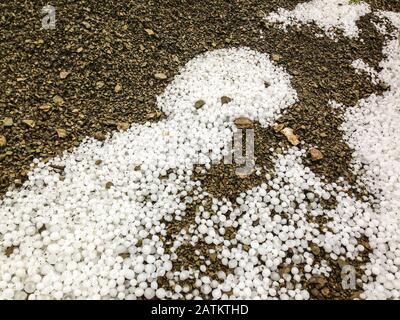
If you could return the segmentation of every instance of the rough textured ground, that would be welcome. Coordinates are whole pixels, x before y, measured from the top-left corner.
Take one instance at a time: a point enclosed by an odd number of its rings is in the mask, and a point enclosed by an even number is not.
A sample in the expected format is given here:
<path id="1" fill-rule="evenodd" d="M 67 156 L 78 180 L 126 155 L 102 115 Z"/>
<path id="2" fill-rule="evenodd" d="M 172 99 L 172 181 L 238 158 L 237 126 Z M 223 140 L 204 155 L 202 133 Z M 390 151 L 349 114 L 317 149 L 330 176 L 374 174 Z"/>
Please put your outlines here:
<path id="1" fill-rule="evenodd" d="M 398 12 L 400 11 L 400 7 L 398 1 L 396 0 L 365 0 L 365 2 L 369 3 L 373 9 L 385 10 Z"/>
<path id="2" fill-rule="evenodd" d="M 278 122 L 292 128 L 300 138 L 308 144 L 317 146 L 324 156 L 323 160 L 307 162 L 314 172 L 334 183 L 341 175 L 351 182 L 355 179 L 350 169 L 351 151 L 343 139 L 339 128 L 343 120 L 343 112 L 326 107 L 329 99 L 350 106 L 374 92 L 379 94 L 388 89 L 384 85 L 371 83 L 365 74 L 358 74 L 350 67 L 352 60 L 361 59 L 376 68 L 382 59 L 383 38 L 372 25 L 370 15 L 365 16 L 357 23 L 361 31 L 359 40 L 351 40 L 340 36 L 337 42 L 326 37 L 316 38 L 314 34 L 320 32 L 316 26 L 293 27 L 286 32 L 264 24 L 261 18 L 280 7 L 292 10 L 300 0 L 231 0 L 227 1 L 207 0 L 198 2 L 170 0 L 162 1 L 129 1 L 112 3 L 108 1 L 54 1 L 57 11 L 57 30 L 40 30 L 42 1 L 29 3 L 12 0 L 0 5 L 0 121 L 0 134 L 6 137 L 8 143 L 0 149 L 0 196 L 11 186 L 21 184 L 34 158 L 49 158 L 75 146 L 87 135 L 102 139 L 106 133 L 128 124 L 160 120 L 163 116 L 156 107 L 155 98 L 185 63 L 200 53 L 219 48 L 246 46 L 269 54 L 293 76 L 292 84 L 299 96 L 299 102 L 287 110 Z M 235 167 L 217 164 L 204 174 L 197 173 L 196 178 L 203 182 L 204 189 L 214 196 L 233 200 L 237 194 L 258 185 L 261 181 L 255 173 L 248 179 L 239 179 L 234 172 Z M 287 146 L 287 142 L 282 135 L 271 128 L 262 128 L 254 123 L 256 136 L 256 160 L 266 173 L 271 162 L 271 147 L 277 152 Z M 338 283 L 340 266 L 332 266 L 335 276 L 308 284 L 313 298 L 355 298 L 359 292 L 339 292 Z M 174 268 L 199 264 L 193 256 L 193 248 L 182 246 L 177 254 L 181 257 Z M 374 9 L 400 11 L 399 1 L 367 0 Z M 187 214 L 187 221 L 169 228 L 171 237 L 190 223 L 191 215 Z M 167 80 L 156 79 L 155 73 L 165 73 Z M 216 265 L 210 270 L 222 268 L 212 257 L 207 257 Z M 5 118 L 12 118 L 12 123 L 6 124 Z M 322 259 L 324 252 L 318 252 Z"/>
<path id="3" fill-rule="evenodd" d="M 364 18 L 365 37 L 370 39 L 365 43 L 351 43 L 343 38 L 338 44 L 324 38 L 315 40 L 313 27 L 292 30 L 287 34 L 263 25 L 262 18 L 265 14 L 279 7 L 292 9 L 299 1 L 208 1 L 193 4 L 170 1 L 156 2 L 152 0 L 143 5 L 138 1 L 110 4 L 106 1 L 100 6 L 97 1 L 56 2 L 57 29 L 51 30 L 40 30 L 41 17 L 40 10 L 45 2 L 27 3 L 12 1 L 1 4 L 0 107 L 0 118 L 11 117 L 13 121 L 12 127 L 0 127 L 1 132 L 7 139 L 7 145 L 0 150 L 0 192 L 4 192 L 14 182 L 20 185 L 34 157 L 48 158 L 76 145 L 87 135 L 101 137 L 107 132 L 116 129 L 119 124 L 157 120 L 161 115 L 156 111 L 155 96 L 161 93 L 169 81 L 156 80 L 153 74 L 163 72 L 170 78 L 189 60 L 199 53 L 217 48 L 244 45 L 265 52 L 279 54 L 282 58 L 281 62 L 294 77 L 294 86 L 301 96 L 301 103 L 310 105 L 307 123 L 312 123 L 316 104 L 324 105 L 327 99 L 334 98 L 337 102 L 350 103 L 372 91 L 372 86 L 362 86 L 363 77 L 355 74 L 348 66 L 348 61 L 361 57 L 373 65 L 379 61 L 382 41 Z M 65 130 L 66 137 L 59 137 L 57 129 Z M 149 35 L 144 29 L 151 29 L 155 35 Z M 23 120 L 32 120 L 30 128 Z M 337 82 L 342 76 L 346 81 Z M 321 119 L 319 114 L 313 119 Z"/>

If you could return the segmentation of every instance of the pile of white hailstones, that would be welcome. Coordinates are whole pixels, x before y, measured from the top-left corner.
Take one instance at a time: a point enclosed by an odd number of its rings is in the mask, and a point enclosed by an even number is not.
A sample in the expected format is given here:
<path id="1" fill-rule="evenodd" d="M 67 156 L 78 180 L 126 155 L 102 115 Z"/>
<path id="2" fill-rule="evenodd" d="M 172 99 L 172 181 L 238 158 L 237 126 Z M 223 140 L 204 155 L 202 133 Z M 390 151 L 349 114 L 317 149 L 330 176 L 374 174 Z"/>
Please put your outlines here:
<path id="1" fill-rule="evenodd" d="M 400 148 L 397 142 L 400 131 L 399 127 L 400 119 L 400 50 L 399 45 L 400 13 L 377 10 L 374 14 L 382 20 L 378 23 L 373 22 L 378 31 L 389 37 L 384 49 L 385 58 L 380 65 L 382 69 L 379 73 L 361 60 L 354 61 L 352 65 L 356 72 L 365 72 L 370 76 L 373 83 L 382 81 L 389 85 L 391 89 L 380 96 L 372 95 L 368 98 L 362 100 L 353 108 L 348 108 L 346 114 L 346 121 L 343 126 L 344 135 L 350 146 L 355 150 L 354 157 L 354 171 L 362 177 L 360 183 L 366 186 L 376 199 L 373 212 L 368 208 L 367 212 L 362 215 L 362 219 L 350 218 L 349 223 L 358 225 L 361 229 L 365 229 L 365 233 L 374 252 L 369 255 L 370 261 L 365 267 L 365 274 L 362 278 L 364 291 L 360 298 L 396 299 L 400 298 L 400 176 Z M 344 0 L 314 0 L 297 6 L 293 11 L 281 10 L 268 16 L 266 21 L 279 23 L 285 28 L 290 25 L 297 24 L 306 24 L 314 22 L 324 31 L 327 36 L 335 37 L 333 26 L 342 30 L 344 35 L 353 38 L 359 36 L 356 21 L 362 16 L 372 11 L 367 3 L 352 4 Z M 396 29 L 392 35 L 388 34 L 387 21 Z M 376 277 L 373 282 L 371 276 Z"/>
<path id="2" fill-rule="evenodd" d="M 310 249 L 310 242 L 323 248 L 331 259 L 357 259 L 365 249 L 357 240 L 363 235 L 367 236 L 373 250 L 363 276 L 357 280 L 366 289 L 360 298 L 400 298 L 399 195 L 400 150 L 395 142 L 399 130 L 395 124 L 399 118 L 400 50 L 398 42 L 390 41 L 385 50 L 387 57 L 378 76 L 391 86 L 391 91 L 380 97 L 373 96 L 361 102 L 359 108 L 349 109 L 344 127 L 346 138 L 355 151 L 355 170 L 362 172 L 362 181 L 379 200 L 374 205 L 352 198 L 345 182 L 326 184 L 301 162 L 306 155 L 306 146 L 293 147 L 276 156 L 273 176 L 266 175 L 264 184 L 240 194 L 235 203 L 220 199 L 212 199 L 211 210 L 199 205 L 193 225 L 177 234 L 170 250 L 165 249 L 166 224 L 181 220 L 189 203 L 210 197 L 191 176 L 194 164 L 203 164 L 208 169 L 214 160 L 221 160 L 234 132 L 233 120 L 240 116 L 250 117 L 265 126 L 271 125 L 281 112 L 296 101 L 296 93 L 290 85 L 290 77 L 281 69 L 271 63 L 268 56 L 243 48 L 216 51 L 202 55 L 188 63 L 158 100 L 159 105 L 169 118 L 156 124 L 134 125 L 126 132 L 116 133 L 105 142 L 88 140 L 71 153 L 45 164 L 38 161 L 23 188 L 9 192 L 0 203 L 0 299 L 150 299 L 154 298 L 219 299 L 309 299 L 310 295 L 301 283 L 315 275 L 329 276 L 331 269 L 328 262 L 317 260 Z M 218 272 L 216 279 L 206 275 L 211 262 L 206 257 L 199 269 L 173 270 L 173 262 L 178 259 L 177 249 L 186 242 L 196 246 L 201 240 L 217 250 L 217 257 L 231 272 Z M 336 209 L 326 209 L 320 201 L 332 199 L 338 203 Z M 318 217 L 325 217 L 329 220 L 324 228 L 311 221 Z M 50 164 L 65 165 L 64 177 L 51 168 Z M 235 239 L 225 237 L 227 228 L 237 228 Z M 171 286 L 159 287 L 158 277 L 167 278 Z M 234 101 L 222 107 L 221 96 L 230 96 Z M 283 264 L 292 266 L 289 272 L 282 274 L 278 268 Z M 207 104 L 197 111 L 195 103 L 201 99 Z M 9 258 L 3 252 L 10 247 L 15 248 Z M 194 278 L 194 288 L 184 283 Z M 266 89 L 265 82 L 272 84 Z"/>
<path id="3" fill-rule="evenodd" d="M 387 58 L 381 62 L 382 71 L 378 75 L 379 79 L 389 85 L 391 89 L 380 96 L 372 95 L 366 99 L 361 100 L 356 107 L 347 109 L 347 122 L 342 126 L 350 146 L 355 150 L 355 161 L 354 165 L 355 171 L 359 173 L 362 181 L 376 197 L 376 209 L 375 219 L 380 223 L 375 227 L 375 232 L 369 231 L 367 235 L 372 246 L 375 250 L 370 257 L 371 261 L 367 266 L 366 275 L 375 275 L 377 280 L 364 286 L 366 298 L 391 298 L 400 299 L 400 293 L 400 172 L 400 146 L 398 142 L 400 130 L 400 49 L 398 33 L 394 39 L 389 41 L 384 49 L 384 54 Z M 400 27 L 400 14 L 398 14 L 396 22 Z"/>
<path id="4" fill-rule="evenodd" d="M 286 29 L 289 25 L 298 24 L 304 24 L 315 23 L 328 37 L 335 38 L 335 29 L 340 29 L 343 31 L 343 35 L 352 38 L 357 38 L 359 31 L 356 23 L 359 18 L 371 12 L 371 8 L 368 4 L 363 2 L 357 3 L 352 3 L 348 0 L 313 0 L 307 2 L 298 4 L 292 11 L 279 8 L 277 12 L 270 13 L 266 18 L 267 21 L 271 23 L 278 23 L 280 27 Z"/>
<path id="5" fill-rule="evenodd" d="M 134 125 L 126 132 L 117 133 L 104 143 L 93 140 L 86 141 L 73 152 L 46 164 L 36 161 L 36 166 L 22 189 L 8 192 L 0 204 L 0 243 L 2 248 L 0 256 L 0 298 L 26 298 L 29 294 L 29 299 L 56 298 L 137 298 L 168 297 L 173 294 L 157 287 L 157 277 L 169 276 L 176 255 L 165 252 L 162 239 L 166 234 L 164 221 L 173 221 L 184 215 L 186 206 L 180 199 L 199 186 L 199 182 L 190 181 L 194 164 L 203 164 L 208 168 L 215 159 L 223 159 L 223 149 L 233 137 L 233 120 L 240 116 L 246 116 L 270 126 L 281 110 L 296 102 L 296 92 L 291 88 L 289 76 L 281 69 L 273 65 L 267 56 L 247 49 L 217 50 L 200 56 L 188 63 L 158 100 L 159 106 L 169 118 L 156 124 Z M 50 165 L 65 165 L 63 179 Z M 233 100 L 229 105 L 221 106 L 221 96 L 230 96 Z M 195 104 L 201 98 L 207 104 L 197 111 Z M 8 259 L 3 252 L 10 247 L 16 248 Z M 129 258 L 123 259 L 121 254 L 129 254 Z M 180 294 L 178 287 L 173 297 Z M 162 179 L 171 171 L 166 179 Z"/>

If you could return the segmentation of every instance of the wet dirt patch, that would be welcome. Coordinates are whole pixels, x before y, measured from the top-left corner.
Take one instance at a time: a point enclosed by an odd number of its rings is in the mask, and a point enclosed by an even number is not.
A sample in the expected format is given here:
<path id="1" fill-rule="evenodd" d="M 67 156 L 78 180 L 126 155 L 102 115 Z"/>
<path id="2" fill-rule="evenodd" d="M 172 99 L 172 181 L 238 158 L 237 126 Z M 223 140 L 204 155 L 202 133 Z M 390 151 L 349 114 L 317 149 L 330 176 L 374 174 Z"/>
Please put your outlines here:
<path id="1" fill-rule="evenodd" d="M 373 9 L 378 10 L 392 11 L 396 12 L 400 12 L 400 5 L 399 1 L 395 0 L 364 0 L 364 2 L 368 3 Z"/>

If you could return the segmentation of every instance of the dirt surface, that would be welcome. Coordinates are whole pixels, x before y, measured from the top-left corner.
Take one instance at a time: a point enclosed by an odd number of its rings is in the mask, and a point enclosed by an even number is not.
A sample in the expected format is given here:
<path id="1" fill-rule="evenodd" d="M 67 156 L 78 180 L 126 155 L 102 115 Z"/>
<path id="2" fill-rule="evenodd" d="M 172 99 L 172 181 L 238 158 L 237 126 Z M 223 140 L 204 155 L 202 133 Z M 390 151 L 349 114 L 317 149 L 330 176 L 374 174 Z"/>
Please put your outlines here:
<path id="1" fill-rule="evenodd" d="M 41 30 L 41 8 L 48 3 L 42 0 L 32 3 L 13 0 L 1 4 L 0 37 L 0 119 L 12 118 L 12 126 L 0 126 L 0 134 L 6 137 L 8 143 L 0 149 L 0 194 L 5 192 L 15 181 L 18 187 L 23 181 L 33 158 L 48 158 L 77 145 L 86 135 L 102 138 L 105 133 L 116 129 L 119 123 L 138 123 L 146 121 L 156 121 L 161 115 L 156 111 L 155 97 L 162 92 L 169 81 L 185 63 L 201 52 L 233 45 L 241 45 L 241 32 L 258 33 L 260 18 L 254 16 L 254 9 L 266 12 L 278 7 L 293 8 L 298 1 L 266 1 L 261 4 L 254 1 L 207 1 L 195 4 L 176 1 L 148 1 L 144 4 L 140 1 L 113 2 L 109 1 L 54 1 L 57 22 L 55 30 Z M 155 73 L 164 73 L 168 78 L 162 81 L 154 77 Z"/>
<path id="2" fill-rule="evenodd" d="M 88 135 L 103 140 L 106 133 L 131 124 L 161 120 L 163 116 L 156 106 L 156 98 L 184 64 L 200 53 L 215 49 L 244 46 L 273 55 L 276 63 L 284 67 L 292 77 L 292 85 L 298 94 L 299 102 L 288 109 L 277 122 L 292 129 L 306 145 L 318 147 L 324 157 L 319 161 L 307 160 L 306 165 L 329 182 L 335 182 L 341 176 L 351 183 L 356 180 L 351 171 L 351 150 L 343 140 L 340 128 L 344 112 L 327 106 L 331 99 L 350 107 L 360 99 L 374 93 L 380 94 L 387 89 L 383 84 L 373 85 L 366 74 L 356 74 L 350 63 L 359 58 L 377 69 L 382 58 L 383 36 L 378 33 L 371 22 L 375 19 L 370 15 L 361 18 L 357 25 L 361 31 L 359 40 L 351 40 L 339 35 L 337 41 L 324 37 L 314 37 L 320 30 L 314 25 L 289 28 L 287 33 L 262 21 L 266 14 L 279 8 L 293 9 L 300 0 L 207 0 L 199 2 L 170 0 L 162 1 L 54 1 L 57 21 L 55 30 L 41 30 L 41 9 L 46 3 L 40 0 L 33 3 L 12 0 L 0 4 L 0 135 L 5 137 L 7 143 L 0 147 L 0 197 L 12 185 L 21 186 L 34 158 L 48 159 L 74 147 Z M 214 197 L 228 199 L 233 202 L 238 194 L 260 184 L 264 175 L 271 169 L 273 152 L 281 152 L 289 145 L 283 135 L 271 128 L 263 128 L 255 123 L 257 165 L 262 168 L 262 174 L 243 179 L 236 177 L 234 166 L 216 164 L 205 174 L 195 174 L 194 178 L 203 182 L 203 188 Z M 175 269 L 193 265 L 193 248 L 182 246 Z M 366 0 L 375 9 L 400 11 L 400 1 Z M 352 298 L 355 292 L 337 296 L 318 289 L 312 298 Z M 329 282 L 327 286 L 331 292 L 336 292 L 335 286 Z M 214 260 L 212 270 L 219 268 L 218 262 Z M 193 215 L 188 211 L 187 226 Z M 179 230 L 170 230 L 171 236 Z M 206 252 L 201 248 L 202 255 L 211 254 Z M 185 228 L 184 221 L 178 228 Z M 165 78 L 155 74 L 166 74 Z"/>
<path id="3" fill-rule="evenodd" d="M 101 7 L 97 1 L 82 1 L 69 3 L 55 2 L 57 23 L 55 30 L 41 30 L 41 2 L 30 4 L 13 1 L 2 4 L 0 63 L 0 119 L 12 119 L 12 125 L 0 126 L 0 134 L 6 137 L 7 143 L 0 151 L 0 194 L 14 183 L 21 184 L 33 158 L 48 158 L 74 146 L 87 136 L 94 136 L 102 140 L 104 134 L 126 124 L 148 121 L 156 121 L 162 116 L 157 111 L 155 99 L 184 64 L 199 53 L 214 49 L 235 46 L 246 46 L 283 57 L 279 62 L 293 75 L 293 85 L 299 94 L 300 102 L 287 117 L 288 122 L 296 122 L 295 130 L 300 130 L 301 137 L 309 142 L 319 143 L 318 133 L 330 131 L 322 146 L 328 156 L 338 155 L 328 163 L 335 165 L 331 171 L 341 174 L 346 170 L 349 159 L 347 147 L 336 143 L 341 135 L 323 124 L 328 122 L 335 127 L 341 122 L 332 123 L 329 110 L 322 108 L 330 98 L 351 106 L 357 99 L 377 90 L 371 85 L 366 85 L 365 77 L 355 74 L 348 64 L 352 59 L 361 58 L 373 65 L 377 65 L 381 55 L 382 39 L 374 30 L 367 17 L 360 22 L 366 42 L 353 42 L 343 38 L 337 43 L 325 38 L 315 39 L 316 27 L 293 28 L 287 33 L 264 25 L 262 17 L 279 7 L 291 9 L 300 1 L 206 1 L 199 4 L 176 3 L 176 1 L 150 2 L 144 4 L 134 1 L 115 4 L 105 1 Z M 164 73 L 169 79 L 160 80 L 155 78 L 155 73 Z M 321 173 L 329 175 L 322 167 Z M 317 119 L 325 123 L 318 124 Z M 297 121 L 300 116 L 304 121 Z"/>

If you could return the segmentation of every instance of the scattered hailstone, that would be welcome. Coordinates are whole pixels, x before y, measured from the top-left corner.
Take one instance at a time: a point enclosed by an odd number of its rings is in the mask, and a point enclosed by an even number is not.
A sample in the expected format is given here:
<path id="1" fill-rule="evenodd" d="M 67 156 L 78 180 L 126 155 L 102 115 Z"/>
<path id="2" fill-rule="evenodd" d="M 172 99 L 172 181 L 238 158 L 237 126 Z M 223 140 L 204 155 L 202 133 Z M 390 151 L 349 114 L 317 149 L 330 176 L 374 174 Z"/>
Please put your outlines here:
<path id="1" fill-rule="evenodd" d="M 345 105 L 337 102 L 338 101 L 333 100 L 329 100 L 328 103 L 328 104 L 331 108 L 341 110 L 339 109 L 344 109 L 345 107 Z"/>
<path id="2" fill-rule="evenodd" d="M 361 73 L 363 72 L 367 73 L 370 77 L 373 84 L 377 84 L 379 82 L 378 79 L 378 75 L 377 71 L 366 63 L 361 59 L 358 59 L 352 62 L 352 67 L 355 69 L 357 73 Z"/>
<path id="3" fill-rule="evenodd" d="M 335 28 L 341 29 L 344 35 L 350 38 L 358 38 L 358 28 L 356 24 L 359 18 L 371 12 L 370 6 L 363 2 L 350 4 L 348 0 L 314 0 L 304 3 L 298 4 L 292 11 L 279 8 L 277 12 L 270 13 L 266 18 L 267 21 L 271 23 L 279 23 L 285 30 L 289 25 L 304 24 L 308 24 L 314 22 L 324 31 L 326 35 L 333 38 L 335 34 L 333 30 Z"/>
<path id="4" fill-rule="evenodd" d="M 393 25 L 396 29 L 400 30 L 400 13 L 398 12 L 385 11 L 381 10 L 377 10 L 377 11 L 375 14 L 382 19 L 388 19 Z"/>

